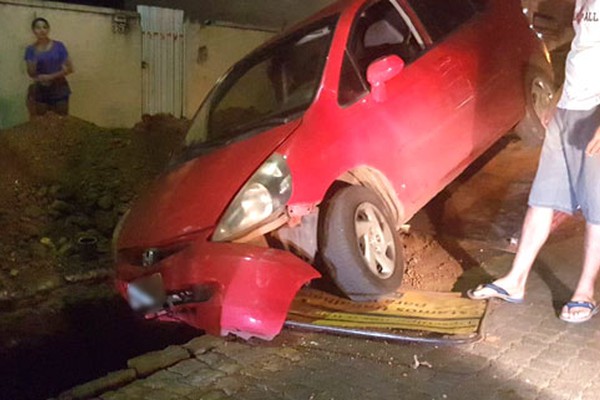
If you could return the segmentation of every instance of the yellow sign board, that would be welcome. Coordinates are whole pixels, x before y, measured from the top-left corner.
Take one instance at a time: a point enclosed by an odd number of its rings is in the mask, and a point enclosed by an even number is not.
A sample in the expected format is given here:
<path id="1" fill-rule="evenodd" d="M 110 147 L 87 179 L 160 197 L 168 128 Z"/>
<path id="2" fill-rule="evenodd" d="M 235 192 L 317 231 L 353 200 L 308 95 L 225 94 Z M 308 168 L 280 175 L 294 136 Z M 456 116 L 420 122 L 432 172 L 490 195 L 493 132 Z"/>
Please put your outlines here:
<path id="1" fill-rule="evenodd" d="M 398 296 L 389 298 L 376 302 L 355 302 L 313 289 L 302 289 L 294 300 L 288 314 L 288 320 L 317 326 L 372 330 L 381 331 L 409 330 L 426 331 L 452 335 L 468 335 L 478 333 L 487 305 L 487 301 L 476 301 L 460 297 L 460 293 L 424 292 L 410 291 Z"/>

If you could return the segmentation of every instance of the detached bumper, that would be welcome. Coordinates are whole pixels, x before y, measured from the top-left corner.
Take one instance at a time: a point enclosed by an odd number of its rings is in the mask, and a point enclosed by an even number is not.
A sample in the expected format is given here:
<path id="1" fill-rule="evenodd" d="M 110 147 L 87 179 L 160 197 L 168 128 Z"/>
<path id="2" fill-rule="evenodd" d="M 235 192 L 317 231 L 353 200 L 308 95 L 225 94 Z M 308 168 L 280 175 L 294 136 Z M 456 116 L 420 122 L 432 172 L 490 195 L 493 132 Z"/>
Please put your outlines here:
<path id="1" fill-rule="evenodd" d="M 130 285 L 139 290 L 138 282 L 160 279 L 164 293 L 143 293 L 146 297 L 151 297 L 158 301 L 159 307 L 152 309 L 146 316 L 171 321 L 181 321 L 211 334 L 224 336 L 231 333 L 244 338 L 257 337 L 270 340 L 280 332 L 292 300 L 300 288 L 306 283 L 321 276 L 313 267 L 288 252 L 244 244 L 210 242 L 205 240 L 197 240 L 185 248 L 149 268 L 122 263 L 118 264 L 116 286 L 125 299 L 133 303 L 129 293 Z"/>

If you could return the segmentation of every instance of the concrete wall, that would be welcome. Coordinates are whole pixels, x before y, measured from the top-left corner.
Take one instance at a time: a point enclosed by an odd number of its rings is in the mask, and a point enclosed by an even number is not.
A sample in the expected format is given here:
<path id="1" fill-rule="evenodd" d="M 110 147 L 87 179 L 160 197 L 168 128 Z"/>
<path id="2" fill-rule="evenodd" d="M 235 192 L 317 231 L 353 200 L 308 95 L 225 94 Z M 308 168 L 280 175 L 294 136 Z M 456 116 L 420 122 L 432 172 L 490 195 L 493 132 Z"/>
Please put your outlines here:
<path id="1" fill-rule="evenodd" d="M 34 0 L 0 0 L 0 128 L 5 128 L 27 121 L 28 116 L 25 104 L 26 91 L 30 81 L 23 58 L 26 46 L 32 43 L 35 39 L 30 29 L 30 23 L 36 17 L 45 17 L 51 24 L 50 37 L 65 43 L 73 61 L 75 73 L 68 77 L 73 92 L 70 103 L 70 114 L 102 126 L 113 127 L 129 127 L 141 119 L 141 32 L 137 14 L 104 8 L 92 7 Z M 125 33 L 113 33 L 112 20 L 115 13 L 127 14 L 130 29 Z"/>
<path id="2" fill-rule="evenodd" d="M 184 91 L 186 94 L 184 114 L 189 118 L 193 116 L 204 98 L 219 77 L 224 73 L 238 60 L 274 35 L 272 32 L 212 25 L 206 26 L 196 22 L 191 22 L 187 20 L 185 30 L 186 49 L 184 65 L 186 70 L 185 87 Z"/>

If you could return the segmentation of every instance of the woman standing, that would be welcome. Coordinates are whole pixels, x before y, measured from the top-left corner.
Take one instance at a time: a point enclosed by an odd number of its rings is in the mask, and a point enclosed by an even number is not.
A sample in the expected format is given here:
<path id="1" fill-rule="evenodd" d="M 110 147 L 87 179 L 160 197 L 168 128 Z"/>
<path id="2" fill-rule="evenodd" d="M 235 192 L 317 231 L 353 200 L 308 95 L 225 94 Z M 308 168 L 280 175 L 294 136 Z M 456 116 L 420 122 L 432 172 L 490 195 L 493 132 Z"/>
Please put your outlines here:
<path id="1" fill-rule="evenodd" d="M 30 88 L 29 98 L 34 102 L 31 112 L 35 115 L 42 115 L 50 110 L 62 115 L 67 115 L 69 108 L 69 98 L 71 91 L 65 76 L 73 72 L 73 67 L 66 48 L 62 42 L 50 39 L 48 35 L 51 27 L 45 18 L 37 18 L 32 21 L 31 27 L 37 41 L 27 47 L 25 54 L 28 75 L 35 81 Z"/>

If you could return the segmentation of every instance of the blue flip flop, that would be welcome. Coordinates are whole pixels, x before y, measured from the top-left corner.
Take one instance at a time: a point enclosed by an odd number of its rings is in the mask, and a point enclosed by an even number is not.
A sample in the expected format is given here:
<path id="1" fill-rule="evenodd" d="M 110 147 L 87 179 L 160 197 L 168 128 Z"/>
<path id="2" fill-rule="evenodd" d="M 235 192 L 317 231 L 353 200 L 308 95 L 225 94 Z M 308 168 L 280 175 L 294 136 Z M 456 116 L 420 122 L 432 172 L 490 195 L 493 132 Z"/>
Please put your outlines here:
<path id="1" fill-rule="evenodd" d="M 506 290 L 499 286 L 493 283 L 488 283 L 486 284 L 480 285 L 476 288 L 467 291 L 467 296 L 472 299 L 477 300 L 481 300 L 488 299 L 497 298 L 510 303 L 523 303 L 525 298 L 511 296 Z M 489 290 L 484 293 L 480 293 L 487 288 Z"/>
<path id="2" fill-rule="evenodd" d="M 567 314 L 560 313 L 559 316 L 560 319 L 566 322 L 573 323 L 580 323 L 585 322 L 591 319 L 594 315 L 598 313 L 599 309 L 597 305 L 592 302 L 586 301 L 570 301 L 565 304 L 563 308 L 566 307 L 568 312 Z M 584 308 L 590 310 L 590 312 L 579 317 L 574 318 L 569 316 L 572 308 Z"/>

